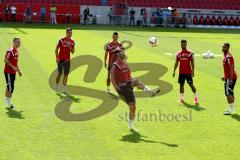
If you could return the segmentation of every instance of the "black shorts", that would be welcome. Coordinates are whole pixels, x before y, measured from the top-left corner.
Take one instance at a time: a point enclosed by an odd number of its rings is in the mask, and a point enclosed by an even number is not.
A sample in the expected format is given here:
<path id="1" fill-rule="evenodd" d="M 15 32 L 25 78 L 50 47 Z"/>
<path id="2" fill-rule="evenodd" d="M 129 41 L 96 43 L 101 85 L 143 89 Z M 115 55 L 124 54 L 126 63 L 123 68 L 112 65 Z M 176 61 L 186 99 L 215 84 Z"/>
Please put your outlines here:
<path id="1" fill-rule="evenodd" d="M 192 74 L 179 74 L 178 84 L 179 83 L 180 84 L 184 84 L 185 83 L 185 79 L 186 80 L 188 84 L 192 84 L 193 82 Z"/>
<path id="2" fill-rule="evenodd" d="M 70 71 L 70 61 L 60 61 L 58 64 L 58 73 L 61 74 L 62 74 L 63 70 L 64 71 L 64 75 L 68 75 Z"/>
<path id="3" fill-rule="evenodd" d="M 225 94 L 226 96 L 233 95 L 234 95 L 234 89 L 236 82 L 236 80 L 233 80 L 233 82 L 230 86 L 229 81 L 230 80 L 225 80 L 224 86 L 225 90 Z"/>
<path id="4" fill-rule="evenodd" d="M 14 89 L 15 77 L 17 76 L 15 74 L 5 73 L 5 77 L 7 85 L 7 90 L 12 93 L 13 93 Z"/>
<path id="5" fill-rule="evenodd" d="M 135 99 L 134 92 L 133 94 L 133 89 L 131 85 L 131 81 L 127 82 L 126 85 L 120 86 L 118 87 L 120 87 L 120 91 L 118 91 L 119 95 L 122 96 L 127 104 L 134 102 L 136 102 Z"/>

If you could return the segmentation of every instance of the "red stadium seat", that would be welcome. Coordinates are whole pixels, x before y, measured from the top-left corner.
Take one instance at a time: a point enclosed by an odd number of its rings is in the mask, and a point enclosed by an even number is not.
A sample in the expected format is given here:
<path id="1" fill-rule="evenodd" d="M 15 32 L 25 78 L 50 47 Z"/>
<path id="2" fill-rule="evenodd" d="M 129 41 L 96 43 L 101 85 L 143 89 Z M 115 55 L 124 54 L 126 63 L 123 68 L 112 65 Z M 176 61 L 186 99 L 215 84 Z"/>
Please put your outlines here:
<path id="1" fill-rule="evenodd" d="M 223 23 L 222 17 L 220 15 L 217 20 L 217 24 L 220 25 L 224 24 Z"/>
<path id="2" fill-rule="evenodd" d="M 203 25 L 204 23 L 204 17 L 202 15 L 199 19 L 199 24 Z"/>
<path id="3" fill-rule="evenodd" d="M 229 20 L 227 16 L 225 16 L 223 20 L 223 24 L 225 25 L 229 25 Z"/>
<path id="4" fill-rule="evenodd" d="M 217 25 L 217 20 L 215 16 L 213 16 L 211 20 L 211 24 L 213 25 Z"/>
<path id="5" fill-rule="evenodd" d="M 199 22 L 197 16 L 195 15 L 193 19 L 193 24 L 195 24 L 195 25 L 199 24 Z"/>

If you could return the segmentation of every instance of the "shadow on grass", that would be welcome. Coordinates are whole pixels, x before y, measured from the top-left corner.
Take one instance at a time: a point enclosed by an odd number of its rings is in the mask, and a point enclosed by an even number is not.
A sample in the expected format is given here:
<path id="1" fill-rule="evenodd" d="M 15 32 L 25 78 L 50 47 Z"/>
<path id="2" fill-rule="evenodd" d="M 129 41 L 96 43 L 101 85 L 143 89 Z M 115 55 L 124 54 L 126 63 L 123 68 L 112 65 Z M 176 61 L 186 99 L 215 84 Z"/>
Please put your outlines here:
<path id="1" fill-rule="evenodd" d="M 25 116 L 24 118 L 22 114 L 23 112 L 24 111 L 20 111 L 12 110 L 8 108 L 6 108 L 7 110 L 6 115 L 7 113 L 8 117 L 12 118 L 21 119 L 25 119 Z"/>
<path id="2" fill-rule="evenodd" d="M 233 114 L 231 117 L 236 120 L 239 121 L 240 121 L 240 115 L 238 114 Z"/>
<path id="3" fill-rule="evenodd" d="M 183 102 L 183 106 L 190 109 L 193 109 L 197 111 L 207 110 L 204 108 L 202 106 L 201 108 L 199 104 L 195 104 L 193 105 L 186 102 Z"/>
<path id="4" fill-rule="evenodd" d="M 79 98 L 77 98 L 67 93 L 57 93 L 57 94 L 61 100 L 69 101 L 73 101 L 74 102 L 79 103 L 81 99 Z"/>
<path id="5" fill-rule="evenodd" d="M 176 144 L 171 144 L 163 142 L 154 141 L 145 139 L 149 137 L 145 136 L 142 136 L 139 132 L 133 131 L 131 131 L 131 134 L 123 136 L 122 139 L 119 140 L 121 141 L 133 143 L 138 143 L 142 142 L 149 143 L 156 143 L 165 145 L 169 147 L 178 147 L 178 145 Z"/>

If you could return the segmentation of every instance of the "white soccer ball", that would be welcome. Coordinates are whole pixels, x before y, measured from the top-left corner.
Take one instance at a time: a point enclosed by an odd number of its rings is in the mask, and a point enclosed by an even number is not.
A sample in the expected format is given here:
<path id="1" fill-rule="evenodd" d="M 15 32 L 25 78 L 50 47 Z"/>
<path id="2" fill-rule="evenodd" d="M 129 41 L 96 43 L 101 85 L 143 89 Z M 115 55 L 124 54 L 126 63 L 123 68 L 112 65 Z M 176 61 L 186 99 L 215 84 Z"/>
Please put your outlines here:
<path id="1" fill-rule="evenodd" d="M 149 40 L 149 42 L 152 47 L 156 47 L 158 45 L 159 41 L 159 39 L 155 37 L 150 37 Z"/>
<path id="2" fill-rule="evenodd" d="M 202 53 L 203 59 L 207 59 L 208 58 L 208 54 L 207 53 L 203 53 L 203 55 Z"/>

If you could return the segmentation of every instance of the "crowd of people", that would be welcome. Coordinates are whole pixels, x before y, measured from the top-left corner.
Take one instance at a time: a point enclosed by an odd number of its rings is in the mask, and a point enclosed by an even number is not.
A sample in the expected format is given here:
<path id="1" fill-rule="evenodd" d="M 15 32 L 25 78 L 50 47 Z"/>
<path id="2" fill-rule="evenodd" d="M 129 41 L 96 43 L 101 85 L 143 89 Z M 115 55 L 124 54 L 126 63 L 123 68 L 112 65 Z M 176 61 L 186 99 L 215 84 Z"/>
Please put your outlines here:
<path id="1" fill-rule="evenodd" d="M 42 23 L 48 23 L 49 21 L 47 17 L 48 14 L 50 14 L 50 23 L 53 24 L 57 24 L 57 20 L 56 15 L 57 7 L 54 5 L 52 5 L 49 9 L 49 11 L 43 4 L 42 6 L 39 11 L 40 12 L 32 12 L 32 9 L 30 5 L 27 5 L 25 9 L 24 13 L 17 13 L 17 8 L 14 3 L 11 6 L 7 4 L 4 8 L 4 10 L 3 12 L 5 16 L 4 21 L 7 22 L 16 22 L 17 20 L 16 15 L 19 14 L 23 14 L 23 22 L 28 23 L 32 23 L 32 17 L 35 16 L 39 16 L 41 24 Z M 72 14 L 70 13 L 66 13 L 66 23 L 70 23 Z"/>
<path id="2" fill-rule="evenodd" d="M 140 9 L 140 12 L 138 12 L 132 7 L 128 9 L 128 11 L 125 16 L 128 22 L 124 24 L 128 24 L 129 26 L 133 25 L 142 26 L 146 26 L 150 24 L 154 24 L 157 26 L 165 26 L 168 24 L 174 25 L 175 27 L 179 27 L 181 23 L 181 25 L 186 28 L 186 24 L 190 23 L 191 19 L 185 14 L 180 14 L 178 10 L 173 8 L 161 9 L 157 8 L 153 10 L 148 10 L 145 8 Z M 114 23 L 114 18 L 117 17 L 115 13 L 116 12 L 115 9 L 111 8 L 107 15 L 109 19 L 109 23 L 112 24 Z"/>

